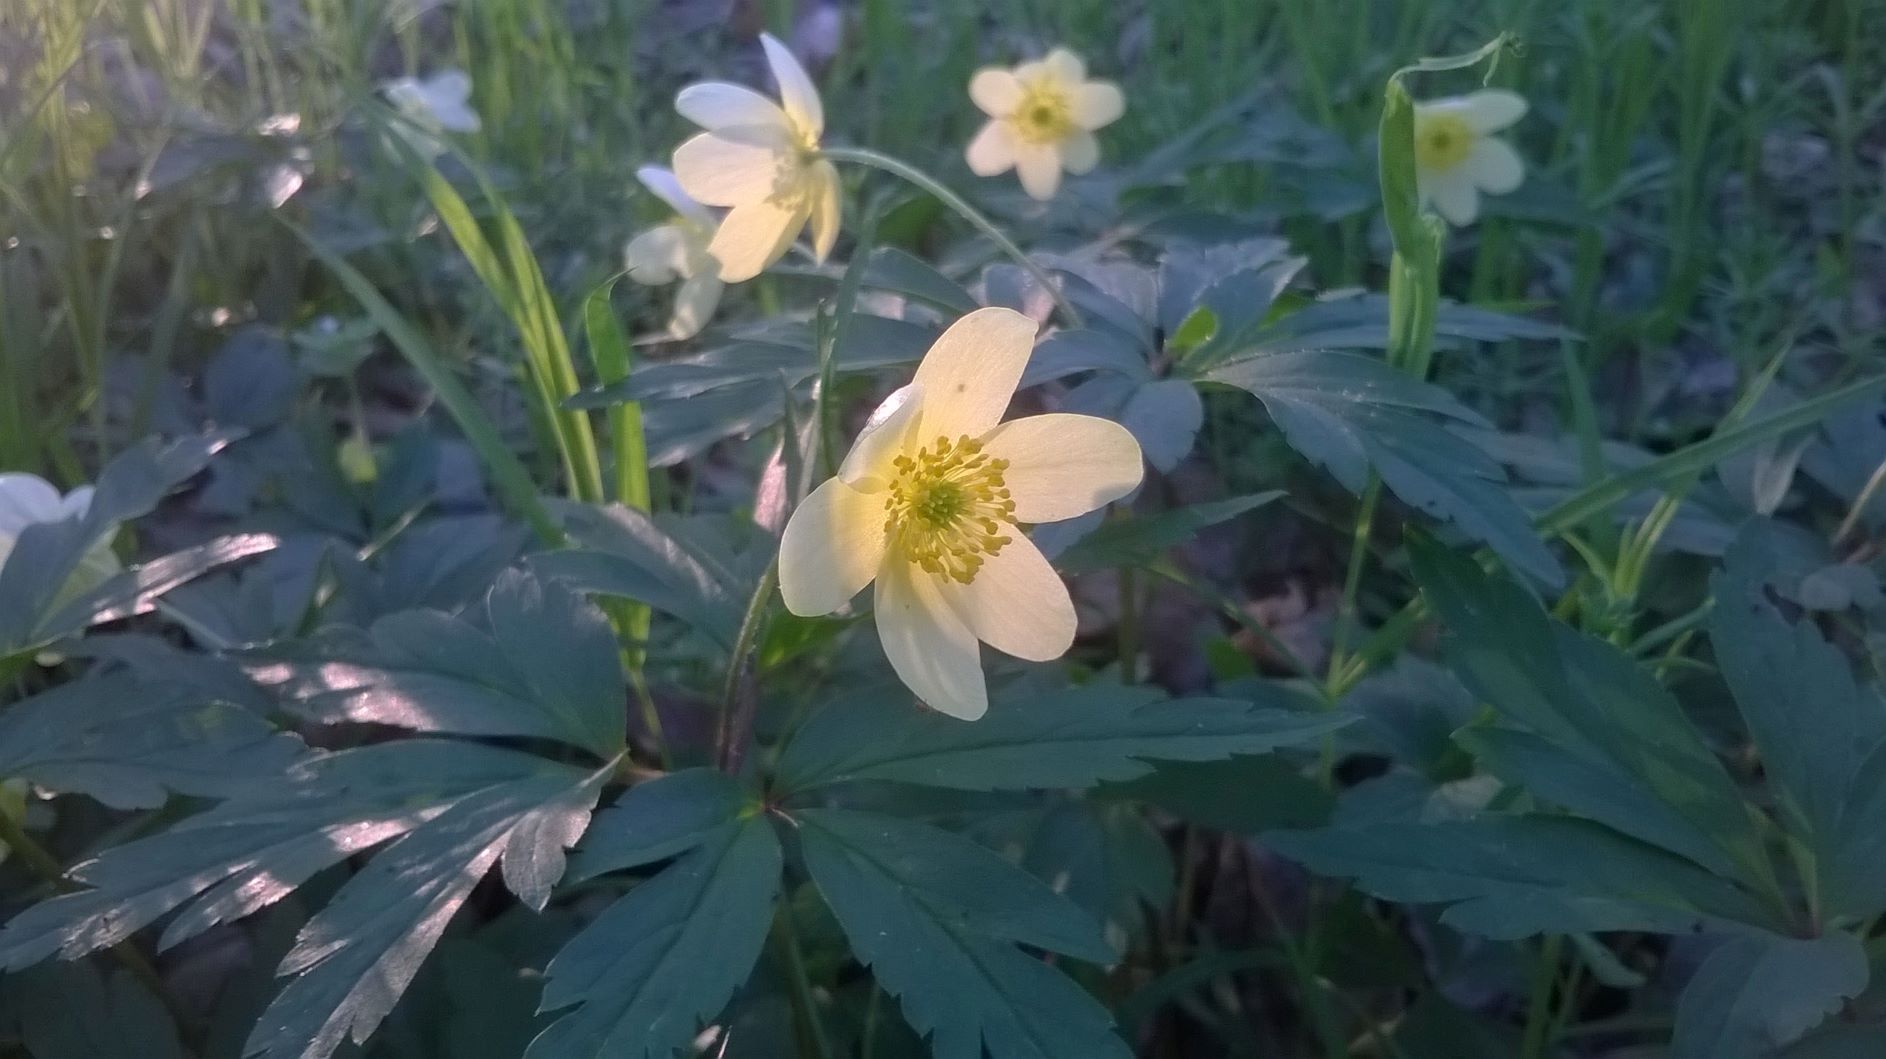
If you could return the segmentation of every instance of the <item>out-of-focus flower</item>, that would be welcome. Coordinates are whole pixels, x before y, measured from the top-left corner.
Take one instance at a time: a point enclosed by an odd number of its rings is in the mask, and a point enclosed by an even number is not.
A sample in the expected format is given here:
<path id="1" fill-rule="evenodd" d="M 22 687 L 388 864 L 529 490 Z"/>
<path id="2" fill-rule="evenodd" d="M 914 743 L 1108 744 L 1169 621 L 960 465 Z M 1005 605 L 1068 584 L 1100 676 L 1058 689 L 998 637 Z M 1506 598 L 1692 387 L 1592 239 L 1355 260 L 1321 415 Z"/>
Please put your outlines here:
<path id="1" fill-rule="evenodd" d="M 875 614 L 881 641 L 895 671 L 919 698 L 942 712 L 971 721 L 987 711 L 987 692 L 979 661 L 979 640 L 1022 659 L 1045 661 L 1061 656 L 1072 643 L 1077 619 L 1066 585 L 1017 525 L 1061 521 L 1087 513 L 1127 494 L 1139 484 L 1144 470 L 1139 445 L 1123 426 L 1093 416 L 1047 414 L 1000 422 L 1034 346 L 1035 322 L 1006 308 L 984 308 L 966 315 L 944 332 L 923 359 L 912 382 L 889 397 L 870 419 L 834 477 L 815 489 L 793 514 L 783 533 L 779 563 L 780 586 L 787 608 L 800 616 L 830 614 L 875 580 Z"/>
<path id="2" fill-rule="evenodd" d="M 1065 49 L 1055 49 L 1043 58 L 1008 69 L 986 68 L 975 74 L 969 85 L 970 98 L 991 118 L 966 148 L 966 160 L 973 173 L 990 177 L 1016 168 L 1025 191 L 1036 200 L 1048 200 L 1058 191 L 1062 170 L 1079 175 L 1090 171 L 1098 162 L 1098 144 L 1093 133 L 1123 115 L 1125 103 L 1121 90 L 1112 82 L 1088 80 L 1083 60 Z"/>
<path id="3" fill-rule="evenodd" d="M 407 121 L 393 126 L 415 148 L 430 157 L 444 153 L 443 133 L 473 133 L 481 129 L 480 117 L 470 106 L 472 82 L 467 73 L 449 68 L 424 79 L 402 77 L 384 83 L 381 88 L 387 98 Z"/>
<path id="4" fill-rule="evenodd" d="M 35 475 L 23 473 L 0 474 L 0 567 L 4 566 L 20 534 L 29 526 L 83 517 L 89 509 L 93 495 L 92 487 L 84 486 L 62 496 L 54 486 Z M 105 537 L 91 547 L 60 594 L 60 601 L 69 600 L 99 585 L 123 569 Z"/>
<path id="5" fill-rule="evenodd" d="M 760 37 L 781 97 L 778 103 L 744 86 L 718 82 L 692 84 L 676 95 L 677 112 L 706 130 L 683 143 L 674 154 L 674 170 L 681 188 L 697 202 L 730 209 L 707 247 L 719 264 L 719 279 L 730 283 L 750 279 L 781 259 L 800 232 L 810 226 L 813 254 L 822 263 L 837 237 L 841 211 L 838 174 L 831 162 L 818 154 L 823 125 L 822 105 L 812 81 L 787 48 L 769 34 Z"/>
<path id="6" fill-rule="evenodd" d="M 1525 167 L 1512 146 L 1493 135 L 1517 122 L 1527 111 L 1527 102 L 1514 92 L 1490 89 L 1416 105 L 1414 131 L 1418 189 L 1423 204 L 1431 204 L 1444 219 L 1456 226 L 1469 225 L 1478 215 L 1480 193 L 1503 194 L 1515 190 L 1523 180 Z"/>
<path id="7" fill-rule="evenodd" d="M 694 336 L 705 326 L 720 301 L 724 287 L 719 268 L 709 249 L 718 222 L 712 212 L 685 193 L 671 171 L 657 166 L 644 166 L 637 170 L 638 179 L 675 211 L 673 220 L 640 233 L 627 244 L 623 256 L 628 277 L 638 283 L 657 286 L 680 280 L 667 330 L 669 338 L 684 339 Z"/>

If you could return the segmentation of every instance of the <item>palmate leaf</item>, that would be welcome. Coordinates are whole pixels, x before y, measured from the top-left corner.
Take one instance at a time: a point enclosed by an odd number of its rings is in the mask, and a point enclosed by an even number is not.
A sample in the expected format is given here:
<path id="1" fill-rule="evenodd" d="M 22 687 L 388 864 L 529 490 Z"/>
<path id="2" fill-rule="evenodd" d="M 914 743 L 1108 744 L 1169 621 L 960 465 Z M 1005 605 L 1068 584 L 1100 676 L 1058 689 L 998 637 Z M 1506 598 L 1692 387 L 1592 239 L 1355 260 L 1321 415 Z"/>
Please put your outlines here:
<path id="1" fill-rule="evenodd" d="M 1749 728 L 1786 821 L 1816 858 L 1814 881 L 1827 914 L 1870 917 L 1886 908 L 1886 703 L 1875 688 L 1858 683 L 1849 660 L 1823 638 L 1811 621 L 1788 622 L 1766 597 L 1765 581 L 1779 570 L 1772 556 L 1780 545 L 1778 527 L 1754 521 L 1739 535 L 1714 583 L 1717 602 L 1709 627 L 1717 661 Z"/>
<path id="2" fill-rule="evenodd" d="M 607 770 L 588 774 L 547 764 L 535 774 L 473 792 L 399 839 L 345 884 L 322 912 L 309 922 L 277 973 L 296 976 L 269 1005 L 245 1044 L 244 1055 L 261 1059 L 326 1059 L 347 1039 L 363 1043 L 392 1009 L 458 909 L 494 863 L 501 861 L 504 882 L 529 907 L 541 910 L 564 869 L 564 851 L 582 834 Z"/>
<path id="3" fill-rule="evenodd" d="M 1253 754 L 1310 741 L 1353 720 L 1329 713 L 1292 712 L 1292 700 L 1281 690 L 1264 707 L 1245 701 L 1200 698 L 1168 699 L 1152 689 L 1097 685 L 1027 699 L 999 701 L 974 725 L 871 695 L 850 697 L 820 709 L 795 735 L 782 754 L 776 773 L 781 789 L 794 792 L 852 780 L 885 780 L 968 790 L 1011 790 L 1035 788 L 1085 788 L 1106 780 L 1126 780 L 1146 773 L 1156 760 L 1213 760 L 1237 754 Z"/>
<path id="4" fill-rule="evenodd" d="M 1411 545 L 1417 579 L 1448 631 L 1445 650 L 1450 668 L 1477 697 L 1524 730 L 1468 729 L 1463 740 L 1498 774 L 1571 811 L 1691 859 L 1717 873 L 1762 889 L 1772 873 L 1764 840 L 1732 778 L 1668 691 L 1617 647 L 1552 622 L 1535 600 L 1510 579 L 1489 575 L 1473 561 L 1426 541 Z"/>
<path id="5" fill-rule="evenodd" d="M 1672 1059 L 1762 1059 L 1803 1036 L 1867 987 L 1869 975 L 1867 951 L 1857 938 L 1842 931 L 1815 938 L 1794 938 L 1762 932 L 1733 935 L 1718 945 L 1703 962 L 1678 999 L 1671 1054 Z"/>
<path id="6" fill-rule="evenodd" d="M 1361 889 L 1389 901 L 1450 904 L 1442 919 L 1458 929 L 1501 940 L 1548 932 L 1633 930 L 1677 934 L 1711 925 L 1753 924 L 1785 929 L 1758 900 L 1730 882 L 1676 856 L 1583 820 L 1543 815 L 1498 816 L 1420 824 L 1396 821 L 1267 834 L 1265 842 L 1319 874 L 1354 878 Z"/>
<path id="7" fill-rule="evenodd" d="M 1240 356 L 1214 366 L 1203 379 L 1242 388 L 1260 399 L 1292 448 L 1330 472 L 1349 492 L 1362 493 L 1371 467 L 1395 496 L 1489 547 L 1516 568 L 1545 583 L 1558 585 L 1564 577 L 1558 563 L 1532 529 L 1530 516 L 1509 496 L 1502 467 L 1473 444 L 1443 427 L 1439 418 L 1478 426 L 1482 421 L 1444 391 L 1367 356 L 1313 349 Z"/>
<path id="8" fill-rule="evenodd" d="M 626 684 L 613 631 L 601 610 L 563 584 L 512 569 L 501 575 L 484 600 L 483 627 L 436 611 L 407 611 L 378 620 L 367 637 L 343 634 L 263 652 L 248 664 L 256 679 L 280 690 L 296 713 L 319 722 L 372 722 L 436 733 L 537 737 L 568 743 L 606 759 L 620 751 L 624 741 Z"/>
<path id="9" fill-rule="evenodd" d="M 258 714 L 225 702 L 209 701 L 191 686 L 164 684 L 123 672 L 71 682 L 12 704 L 0 716 L 0 775 L 24 778 L 54 792 L 87 794 L 118 810 L 161 806 L 170 792 L 210 797 L 227 796 L 260 780 L 276 780 L 303 748 L 299 740 L 279 732 Z"/>
<path id="10" fill-rule="evenodd" d="M 667 1059 L 695 1037 L 701 1022 L 719 1011 L 751 971 L 765 941 L 779 887 L 782 855 L 773 827 L 764 815 L 754 815 L 726 824 L 662 872 L 632 889 L 573 938 L 548 965 L 542 1007 L 547 1012 L 573 1007 L 532 1041 L 526 1059 Z"/>
<path id="11" fill-rule="evenodd" d="M 1060 972 L 1012 947 L 1015 942 L 1109 963 L 1114 957 L 1092 920 L 1033 877 L 972 842 L 931 827 L 875 814 L 816 808 L 793 814 L 808 872 L 838 920 L 858 958 L 871 967 L 880 985 L 900 999 L 907 1021 L 930 1039 L 938 1059 L 979 1059 L 985 1053 L 1018 1059 L 1092 1059 L 1133 1054 L 1113 1031 L 1107 1010 Z"/>
<path id="12" fill-rule="evenodd" d="M 677 856 L 699 845 L 736 819 L 754 802 L 752 797 L 735 779 L 715 769 L 696 768 L 670 773 L 628 789 L 613 805 L 599 813 L 572 861 L 569 878 L 578 882 L 608 872 L 632 868 Z"/>

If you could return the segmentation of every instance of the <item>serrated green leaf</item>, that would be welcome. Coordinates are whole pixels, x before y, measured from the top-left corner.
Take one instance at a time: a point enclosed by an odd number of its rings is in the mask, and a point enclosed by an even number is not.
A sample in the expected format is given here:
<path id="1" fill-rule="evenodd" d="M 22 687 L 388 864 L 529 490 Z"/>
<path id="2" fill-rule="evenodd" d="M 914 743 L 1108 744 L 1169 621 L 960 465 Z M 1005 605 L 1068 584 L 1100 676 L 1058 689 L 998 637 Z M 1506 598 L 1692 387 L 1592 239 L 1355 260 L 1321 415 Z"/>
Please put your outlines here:
<path id="1" fill-rule="evenodd" d="M 1058 556 L 1057 566 L 1073 571 L 1099 569 L 1143 564 L 1157 559 L 1166 550 L 1192 539 L 1199 531 L 1265 505 L 1285 495 L 1283 490 L 1272 490 L 1177 508 L 1150 515 L 1119 519 L 1106 523 Z"/>
<path id="2" fill-rule="evenodd" d="M 248 665 L 255 678 L 280 690 L 297 714 L 322 723 L 371 722 L 436 733 L 521 736 L 550 739 L 581 747 L 605 760 L 620 751 L 624 740 L 626 685 L 613 632 L 599 608 L 563 585 L 511 569 L 503 574 L 484 599 L 485 629 L 437 611 L 407 611 L 376 621 L 368 639 L 348 633 L 261 653 Z"/>
<path id="3" fill-rule="evenodd" d="M 1015 1059 L 1099 1059 L 1133 1054 L 1113 1031 L 1107 1011 L 1070 979 L 980 927 L 986 911 L 995 915 L 998 928 L 1009 934 L 1034 929 L 1028 922 L 1013 922 L 972 890 L 971 880 L 948 869 L 948 847 L 938 846 L 916 860 L 902 860 L 877 845 L 889 819 L 839 810 L 811 810 L 795 815 L 807 869 L 844 931 L 860 961 L 870 966 L 880 986 L 900 1000 L 907 1022 L 928 1036 L 937 1059 L 979 1059 L 985 1052 Z M 989 879 L 978 872 L 974 884 L 987 885 Z M 898 822 L 897 829 L 919 826 Z"/>
<path id="4" fill-rule="evenodd" d="M 1767 934 L 1737 934 L 1719 944 L 1696 971 L 1678 999 L 1671 1054 L 1672 1059 L 1764 1059 L 1804 1035 L 1866 988 L 1869 976 L 1867 953 L 1857 937 L 1838 931 L 1816 938 L 1796 938 Z"/>
<path id="5" fill-rule="evenodd" d="M 1327 823 L 1335 801 L 1327 789 L 1304 776 L 1300 767 L 1276 755 L 1230 757 L 1220 761 L 1161 762 L 1141 778 L 1100 786 L 1095 795 L 1101 798 L 1129 800 L 1153 805 L 1190 823 L 1218 830 L 1248 834 L 1282 828 L 1307 828 Z"/>
<path id="6" fill-rule="evenodd" d="M 293 977 L 264 1012 L 245 1045 L 244 1056 L 265 1059 L 326 1059 L 347 1040 L 363 1044 L 395 1005 L 456 912 L 493 864 L 502 860 L 502 878 L 527 906 L 541 910 L 565 865 L 564 850 L 580 837 L 607 772 L 588 774 L 569 768 L 543 769 L 537 774 L 475 791 L 404 835 L 345 884 L 323 911 L 308 923 L 276 973 Z"/>
<path id="7" fill-rule="evenodd" d="M 542 1011 L 572 1008 L 533 1040 L 525 1059 L 667 1059 L 694 1038 L 701 1023 L 717 1014 L 750 972 L 765 941 L 779 885 L 782 860 L 778 840 L 767 818 L 756 815 L 730 825 L 608 908 L 563 948 L 547 967 Z"/>
<path id="8" fill-rule="evenodd" d="M 1157 760 L 1210 760 L 1306 742 L 1350 723 L 1352 718 L 1325 713 L 1300 713 L 1225 699 L 1165 699 L 1157 690 L 1096 685 L 1018 701 L 998 701 L 985 717 L 971 724 L 867 694 L 833 703 L 816 712 L 787 745 L 777 768 L 782 790 L 797 791 L 852 780 L 885 780 L 971 790 L 1088 787 L 1104 780 L 1122 780 L 1145 774 Z"/>
<path id="9" fill-rule="evenodd" d="M 1787 622 L 1767 597 L 1764 584 L 1773 572 L 1774 526 L 1755 521 L 1738 538 L 1713 581 L 1717 602 L 1709 623 L 1716 659 L 1748 726 L 1789 828 L 1801 837 L 1818 861 L 1817 882 L 1828 914 L 1876 915 L 1886 903 L 1886 705 L 1875 688 L 1859 684 L 1848 659 L 1822 637 L 1812 621 Z"/>
<path id="10" fill-rule="evenodd" d="M 1572 760 L 1551 768 L 1542 759 L 1545 748 L 1494 732 L 1484 739 L 1495 761 L 1514 765 L 1510 777 L 1523 784 L 1536 775 L 1541 795 L 1573 811 L 1688 857 L 1705 866 L 1760 888 L 1771 875 L 1764 838 L 1756 827 L 1737 786 L 1671 694 L 1617 647 L 1552 622 L 1537 602 L 1510 579 L 1491 576 L 1472 561 L 1427 541 L 1411 545 L 1418 582 L 1450 633 L 1445 649 L 1450 667 L 1479 698 Z"/>
<path id="11" fill-rule="evenodd" d="M 5 980 L 7 1000 L 18 1009 L 20 1042 L 33 1059 L 185 1059 L 177 1029 L 161 1001 L 124 970 L 113 970 L 107 975 L 91 960 L 52 964 Z"/>
<path id="12" fill-rule="evenodd" d="M 277 779 L 303 749 L 300 741 L 275 729 L 261 717 L 238 706 L 207 699 L 194 688 L 157 683 L 124 672 L 68 683 L 11 704 L 0 718 L 0 775 L 29 779 L 49 791 L 86 794 L 115 809 L 154 808 L 163 804 L 169 792 L 208 797 L 227 796 L 261 779 Z"/>
<path id="13" fill-rule="evenodd" d="M 1135 805 L 1070 799 L 1049 806 L 1026 833 L 1023 866 L 1104 925 L 1109 946 L 1124 951 L 1145 925 L 1149 911 L 1169 907 L 1176 886 L 1173 858 L 1162 835 Z"/>
<path id="14" fill-rule="evenodd" d="M 630 788 L 611 806 L 599 813 L 572 859 L 570 878 L 574 881 L 667 859 L 697 847 L 735 820 L 753 803 L 753 798 L 735 779 L 715 769 L 694 768 L 668 774 Z"/>
<path id="15" fill-rule="evenodd" d="M 1710 923 L 1776 925 L 1763 905 L 1737 886 L 1683 859 L 1579 819 L 1540 816 L 1498 816 L 1420 824 L 1400 821 L 1270 833 L 1265 843 L 1320 874 L 1355 878 L 1358 887 L 1378 897 L 1404 903 L 1449 903 L 1442 920 L 1458 929 L 1503 940 L 1549 932 L 1631 930 L 1678 934 Z"/>
<path id="16" fill-rule="evenodd" d="M 0 929 L 0 966 L 16 970 L 56 954 L 69 959 L 112 945 L 176 909 L 159 942 L 160 950 L 278 901 L 322 869 L 407 832 L 480 790 L 573 774 L 576 770 L 512 750 L 444 740 L 408 740 L 313 756 L 288 770 L 277 784 L 254 786 L 243 797 L 184 820 L 168 831 L 114 847 L 72 868 L 71 877 L 89 888 L 53 898 L 16 915 Z"/>

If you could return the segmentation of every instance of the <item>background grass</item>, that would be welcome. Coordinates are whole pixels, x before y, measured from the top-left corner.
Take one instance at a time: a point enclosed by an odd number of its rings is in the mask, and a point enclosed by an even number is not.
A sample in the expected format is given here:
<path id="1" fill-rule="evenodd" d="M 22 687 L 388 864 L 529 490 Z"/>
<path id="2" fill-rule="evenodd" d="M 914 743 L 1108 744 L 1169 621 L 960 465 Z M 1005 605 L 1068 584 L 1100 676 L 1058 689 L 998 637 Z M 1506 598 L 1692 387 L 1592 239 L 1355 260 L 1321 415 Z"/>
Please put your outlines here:
<path id="1" fill-rule="evenodd" d="M 658 208 L 632 181 L 635 165 L 662 160 L 683 131 L 669 104 L 675 87 L 706 75 L 765 81 L 751 35 L 764 25 L 819 52 L 834 138 L 904 155 L 1001 208 L 1013 195 L 1006 181 L 976 181 L 962 166 L 959 148 L 979 120 L 961 88 L 975 67 L 1068 43 L 1127 89 L 1128 116 L 1103 139 L 1109 164 L 1136 160 L 1235 100 L 1253 100 L 1262 122 L 1306 130 L 1299 150 L 1254 141 L 1248 158 L 1191 171 L 1185 201 L 1276 224 L 1310 257 L 1312 286 L 1378 285 L 1387 247 L 1373 205 L 1370 138 L 1386 73 L 1409 60 L 1516 32 L 1525 46 L 1493 75 L 1535 104 L 1515 135 L 1532 168 L 1526 186 L 1449 244 L 1447 293 L 1488 303 L 1541 306 L 1588 336 L 1574 351 L 1593 387 L 1604 432 L 1659 446 L 1703 430 L 1786 336 L 1802 357 L 1836 357 L 1853 370 L 1880 353 L 1886 267 L 1886 50 L 1866 43 L 1886 10 L 1881 0 L 1597 2 L 1374 0 L 1062 0 L 732 4 L 669 0 L 486 0 L 473 4 L 329 0 L 16 0 L 0 12 L 0 463 L 76 482 L 106 449 L 149 427 L 170 371 L 200 365 L 244 324 L 295 330 L 350 303 L 271 213 L 279 211 L 363 264 L 397 305 L 464 364 L 515 362 L 502 319 L 427 216 L 416 183 L 375 151 L 359 108 L 385 77 L 457 66 L 472 73 L 485 131 L 461 141 L 518 215 L 566 312 L 616 267 L 621 243 Z M 1538 347 L 1443 365 L 1440 376 L 1511 427 L 1562 420 L 1566 360 Z M 903 236 L 921 241 L 932 213 L 915 206 Z M 1418 84 L 1438 94 L 1473 87 L 1443 75 Z M 660 307 L 650 298 L 630 331 L 647 331 Z"/>

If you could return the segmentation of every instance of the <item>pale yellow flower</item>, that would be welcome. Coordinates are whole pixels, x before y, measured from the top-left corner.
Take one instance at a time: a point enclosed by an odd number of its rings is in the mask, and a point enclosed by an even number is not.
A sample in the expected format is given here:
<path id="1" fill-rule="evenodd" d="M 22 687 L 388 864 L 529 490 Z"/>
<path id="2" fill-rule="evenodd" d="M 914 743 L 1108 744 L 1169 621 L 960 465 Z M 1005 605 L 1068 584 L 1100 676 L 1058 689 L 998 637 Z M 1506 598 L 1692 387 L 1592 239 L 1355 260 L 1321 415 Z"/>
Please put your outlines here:
<path id="1" fill-rule="evenodd" d="M 839 179 L 835 167 L 818 153 L 823 126 L 822 105 L 813 83 L 785 46 L 764 33 L 761 40 L 780 93 L 779 104 L 744 86 L 715 82 L 690 85 L 677 94 L 676 107 L 680 114 L 707 130 L 683 143 L 674 154 L 674 170 L 682 190 L 698 202 L 730 209 L 707 248 L 720 265 L 719 278 L 728 283 L 750 279 L 781 259 L 799 233 L 809 225 L 814 257 L 822 262 L 836 240 L 840 219 Z"/>
<path id="2" fill-rule="evenodd" d="M 987 692 L 979 662 L 979 640 L 1019 658 L 1046 662 L 1070 648 L 1077 622 L 1067 587 L 1017 525 L 1060 521 L 1087 513 L 1131 492 L 1144 474 L 1139 445 L 1125 427 L 1085 415 L 1047 414 L 1000 422 L 1031 353 L 1037 324 L 1006 308 L 984 308 L 964 316 L 940 336 L 907 386 L 893 394 L 872 416 L 834 477 L 816 488 L 794 512 L 782 536 L 779 563 L 780 587 L 788 610 L 803 617 L 833 613 L 874 580 L 876 625 L 889 661 L 903 682 L 932 708 L 971 721 L 986 712 Z"/>
<path id="3" fill-rule="evenodd" d="M 94 490 L 91 486 L 82 486 L 62 496 L 56 487 L 35 475 L 24 473 L 0 473 L 0 568 L 4 566 L 20 534 L 31 525 L 82 518 L 90 508 Z M 99 540 L 88 550 L 55 601 L 55 606 L 69 601 L 97 587 L 122 569 L 107 537 Z"/>
<path id="4" fill-rule="evenodd" d="M 402 77 L 383 83 L 381 87 L 388 99 L 407 120 L 394 126 L 394 130 L 416 149 L 430 158 L 442 154 L 446 149 L 443 134 L 447 132 L 474 133 L 481 129 L 481 120 L 470 104 L 472 80 L 461 70 L 447 69 L 424 79 Z"/>
<path id="5" fill-rule="evenodd" d="M 1503 194 L 1515 190 L 1524 178 L 1524 165 L 1510 144 L 1492 135 L 1516 123 L 1527 111 L 1527 101 L 1511 91 L 1490 89 L 1416 105 L 1414 133 L 1418 188 L 1423 205 L 1431 204 L 1442 217 L 1455 226 L 1469 225 L 1478 215 L 1480 193 Z"/>
<path id="6" fill-rule="evenodd" d="M 975 74 L 969 85 L 970 98 L 991 118 L 968 145 L 965 158 L 971 170 L 981 176 L 993 176 L 1015 168 L 1026 192 L 1037 200 L 1047 200 L 1057 192 L 1063 170 L 1079 175 L 1091 171 L 1098 162 L 1098 145 L 1093 132 L 1117 120 L 1124 113 L 1124 95 L 1114 83 L 1087 80 L 1083 60 L 1064 49 L 1055 49 L 1043 58 L 1008 69 L 986 68 Z"/>
<path id="7" fill-rule="evenodd" d="M 655 166 L 645 166 L 637 170 L 638 179 L 675 211 L 673 220 L 638 234 L 624 249 L 625 272 L 632 281 L 649 285 L 661 285 L 680 280 L 666 334 L 672 339 L 685 339 L 700 333 L 718 305 L 724 289 L 718 265 L 708 251 L 718 222 L 710 210 L 686 194 L 669 170 Z"/>

